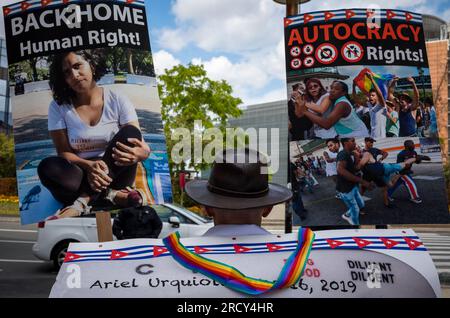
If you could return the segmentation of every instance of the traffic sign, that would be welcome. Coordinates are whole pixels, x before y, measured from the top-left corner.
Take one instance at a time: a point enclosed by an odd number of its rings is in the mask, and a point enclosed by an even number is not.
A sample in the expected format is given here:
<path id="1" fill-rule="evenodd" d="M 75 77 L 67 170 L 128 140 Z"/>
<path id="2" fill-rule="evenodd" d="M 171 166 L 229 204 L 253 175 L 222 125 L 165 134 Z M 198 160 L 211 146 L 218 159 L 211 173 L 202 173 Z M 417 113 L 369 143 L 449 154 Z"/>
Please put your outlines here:
<path id="1" fill-rule="evenodd" d="M 293 57 L 297 57 L 301 55 L 301 48 L 299 46 L 295 46 L 290 49 L 290 55 Z"/>
<path id="2" fill-rule="evenodd" d="M 315 56 L 317 61 L 320 63 L 325 64 L 330 64 L 336 61 L 336 60 L 338 56 L 338 52 L 335 46 L 329 43 L 323 43 L 317 48 Z"/>
<path id="3" fill-rule="evenodd" d="M 305 55 L 309 55 L 313 53 L 314 49 L 314 47 L 310 44 L 308 44 L 303 47 L 303 52 Z"/>
<path id="4" fill-rule="evenodd" d="M 294 69 L 298 69 L 302 66 L 302 62 L 301 59 L 297 58 L 296 58 L 291 61 L 291 68 Z"/>
<path id="5" fill-rule="evenodd" d="M 311 56 L 309 56 L 304 59 L 303 64 L 306 67 L 312 67 L 315 63 L 315 61 L 313 57 Z"/>
<path id="6" fill-rule="evenodd" d="M 353 41 L 349 41 L 342 46 L 341 53 L 344 60 L 350 63 L 356 63 L 360 61 L 363 57 L 364 55 L 364 50 L 361 44 L 357 42 Z"/>

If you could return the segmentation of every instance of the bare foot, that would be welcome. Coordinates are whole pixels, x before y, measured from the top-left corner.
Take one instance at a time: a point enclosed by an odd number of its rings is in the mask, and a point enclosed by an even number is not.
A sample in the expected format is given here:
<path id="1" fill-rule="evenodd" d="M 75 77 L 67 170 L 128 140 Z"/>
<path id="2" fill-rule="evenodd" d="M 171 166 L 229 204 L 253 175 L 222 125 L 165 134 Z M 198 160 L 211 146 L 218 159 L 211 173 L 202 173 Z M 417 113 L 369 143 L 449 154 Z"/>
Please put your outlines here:
<path id="1" fill-rule="evenodd" d="M 121 191 L 117 191 L 117 192 L 114 199 L 114 203 L 119 206 L 122 207 L 128 207 L 128 193 L 126 192 Z"/>
<path id="2" fill-rule="evenodd" d="M 138 191 L 134 190 L 133 191 L 121 190 L 114 190 L 112 191 L 116 191 L 114 197 L 113 202 L 120 207 L 133 207 L 140 206 L 143 204 L 143 200 L 141 196 Z"/>

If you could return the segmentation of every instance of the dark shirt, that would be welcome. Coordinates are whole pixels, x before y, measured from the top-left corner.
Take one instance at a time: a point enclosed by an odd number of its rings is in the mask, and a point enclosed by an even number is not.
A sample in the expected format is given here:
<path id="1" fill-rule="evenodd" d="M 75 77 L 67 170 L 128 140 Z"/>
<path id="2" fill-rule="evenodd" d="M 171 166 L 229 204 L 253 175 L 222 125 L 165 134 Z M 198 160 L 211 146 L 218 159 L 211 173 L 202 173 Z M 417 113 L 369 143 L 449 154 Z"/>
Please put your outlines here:
<path id="1" fill-rule="evenodd" d="M 405 162 L 408 159 L 417 157 L 417 155 L 416 151 L 413 151 L 407 150 L 406 149 L 402 151 L 397 155 L 397 163 Z M 413 172 L 411 169 L 411 167 L 407 168 L 404 168 L 401 172 L 400 170 L 400 174 L 405 175 L 413 174 Z"/>
<path id="2" fill-rule="evenodd" d="M 382 187 L 386 186 L 386 183 L 383 178 L 385 170 L 383 164 L 379 162 L 374 163 L 366 164 L 362 171 L 363 171 L 363 179 L 369 182 L 375 182 L 375 183 L 378 187 Z"/>
<path id="3" fill-rule="evenodd" d="M 355 175 L 356 175 L 356 171 L 355 164 L 354 160 L 351 154 L 344 150 L 339 152 L 336 159 L 338 165 L 340 161 L 342 161 L 346 170 Z M 337 181 L 336 188 L 338 192 L 347 193 L 351 191 L 358 184 L 348 180 L 342 176 L 338 173 L 337 177 Z"/>
<path id="4" fill-rule="evenodd" d="M 416 121 L 413 115 L 411 110 L 407 110 L 409 111 L 400 111 L 399 113 L 400 133 L 400 137 L 404 137 L 411 136 L 415 134 L 416 134 Z"/>
<path id="5" fill-rule="evenodd" d="M 292 191 L 294 191 L 298 190 L 299 184 L 299 183 L 297 180 L 296 173 L 295 173 L 298 168 L 295 164 L 291 163 L 290 164 L 290 177 L 291 187 Z"/>
<path id="6" fill-rule="evenodd" d="M 307 136 L 305 136 L 306 132 L 310 129 L 311 129 L 313 125 L 311 121 L 305 116 L 298 118 L 295 114 L 295 102 L 291 99 L 288 103 L 288 112 L 289 120 L 291 124 L 291 129 L 290 131 L 292 140 L 294 141 L 298 140 L 302 140 L 306 139 Z"/>
<path id="7" fill-rule="evenodd" d="M 373 147 L 369 149 L 370 150 L 364 149 L 363 152 L 369 152 L 373 157 L 377 162 L 378 160 L 377 156 L 382 155 L 382 151 L 380 149 Z"/>

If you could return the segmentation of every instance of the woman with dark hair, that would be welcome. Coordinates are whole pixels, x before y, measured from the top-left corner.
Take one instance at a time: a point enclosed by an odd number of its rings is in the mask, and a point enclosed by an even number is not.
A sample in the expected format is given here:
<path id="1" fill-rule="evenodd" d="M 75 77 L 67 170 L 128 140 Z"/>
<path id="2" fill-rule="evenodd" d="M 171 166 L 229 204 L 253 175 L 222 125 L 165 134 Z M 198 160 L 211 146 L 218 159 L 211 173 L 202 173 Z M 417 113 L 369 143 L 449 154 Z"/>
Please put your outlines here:
<path id="1" fill-rule="evenodd" d="M 326 90 L 319 79 L 314 78 L 310 78 L 305 80 L 306 92 L 305 96 L 306 106 L 309 110 L 321 116 L 326 117 L 331 113 L 331 107 L 332 103 Z M 330 129 L 325 129 L 314 123 L 314 133 L 316 138 L 327 139 L 333 138 L 337 135 L 335 130 L 332 126 Z"/>
<path id="2" fill-rule="evenodd" d="M 325 129 L 335 128 L 336 134 L 343 138 L 349 138 L 368 137 L 368 131 L 365 125 L 357 115 L 349 99 L 348 90 L 348 85 L 341 81 L 334 81 L 331 86 L 329 97 L 333 104 L 331 107 L 331 112 L 327 117 L 323 117 L 310 112 L 306 106 L 306 102 L 303 95 L 296 98 L 296 103 L 300 114 L 303 114 L 314 123 Z"/>
<path id="3" fill-rule="evenodd" d="M 49 106 L 48 123 L 49 132 L 59 156 L 43 159 L 38 168 L 38 174 L 42 183 L 65 207 L 57 212 L 56 217 L 71 217 L 89 213 L 92 200 L 105 199 L 117 206 L 139 206 L 146 203 L 145 195 L 139 191 L 132 189 L 136 175 L 137 163 L 149 158 L 150 150 L 147 144 L 143 141 L 136 112 L 131 102 L 125 97 L 105 87 L 99 87 L 96 82 L 105 74 L 106 68 L 98 62 L 94 55 L 86 51 L 62 53 L 53 57 L 50 68 L 50 85 L 54 99 Z"/>

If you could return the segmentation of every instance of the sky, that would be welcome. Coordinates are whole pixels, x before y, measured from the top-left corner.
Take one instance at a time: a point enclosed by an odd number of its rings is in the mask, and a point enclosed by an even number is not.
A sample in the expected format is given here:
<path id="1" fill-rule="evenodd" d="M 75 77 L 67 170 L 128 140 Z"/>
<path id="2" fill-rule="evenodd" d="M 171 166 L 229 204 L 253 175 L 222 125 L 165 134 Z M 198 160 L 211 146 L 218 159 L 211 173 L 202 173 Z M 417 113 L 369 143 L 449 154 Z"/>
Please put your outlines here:
<path id="1" fill-rule="evenodd" d="M 225 79 L 233 88 L 235 96 L 241 98 L 246 105 L 286 99 L 285 69 L 283 27 L 283 18 L 285 14 L 285 7 L 276 3 L 272 0 L 146 0 L 147 15 L 149 24 L 151 45 L 157 74 L 178 64 L 203 64 L 210 78 L 217 80 Z M 393 9 L 400 9 L 435 15 L 450 22 L 450 9 L 449 0 L 392 0 L 388 8 Z M 359 1 L 355 0 L 313 0 L 301 6 L 301 12 L 348 8 L 364 8 L 372 3 L 386 9 L 386 0 Z M 0 17 L 0 34 L 4 33 L 3 22 Z M 2 4 L 18 2 L 15 0 L 1 0 Z"/>

